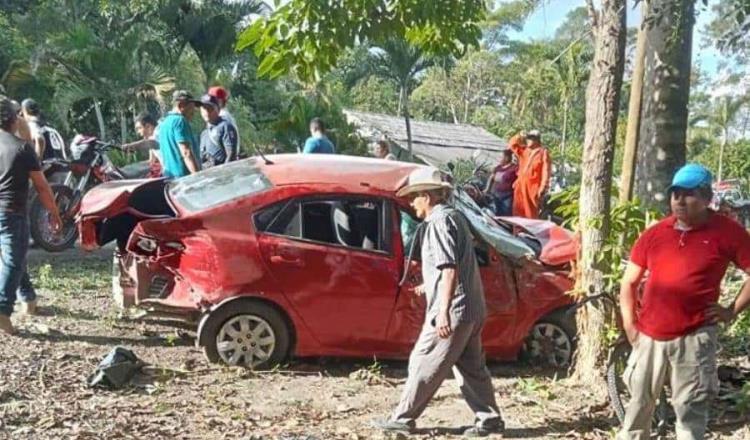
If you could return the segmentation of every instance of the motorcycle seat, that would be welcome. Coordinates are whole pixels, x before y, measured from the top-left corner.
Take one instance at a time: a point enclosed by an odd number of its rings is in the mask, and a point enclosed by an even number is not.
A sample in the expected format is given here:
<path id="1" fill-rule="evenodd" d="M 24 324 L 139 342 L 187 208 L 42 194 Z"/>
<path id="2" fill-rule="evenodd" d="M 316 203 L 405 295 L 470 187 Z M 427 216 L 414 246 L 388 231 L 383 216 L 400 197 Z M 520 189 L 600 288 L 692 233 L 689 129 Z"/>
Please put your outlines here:
<path id="1" fill-rule="evenodd" d="M 144 178 L 148 175 L 149 171 L 149 165 L 148 161 L 141 161 L 121 167 L 120 166 L 119 170 L 126 179 L 140 179 Z"/>

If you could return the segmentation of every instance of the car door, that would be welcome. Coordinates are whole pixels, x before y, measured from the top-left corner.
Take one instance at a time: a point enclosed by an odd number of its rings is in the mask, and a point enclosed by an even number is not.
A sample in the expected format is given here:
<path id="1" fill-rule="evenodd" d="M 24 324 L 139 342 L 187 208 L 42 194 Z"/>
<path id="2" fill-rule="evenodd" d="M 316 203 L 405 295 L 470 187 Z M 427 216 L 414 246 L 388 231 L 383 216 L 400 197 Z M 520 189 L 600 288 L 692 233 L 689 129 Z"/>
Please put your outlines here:
<path id="1" fill-rule="evenodd" d="M 507 260 L 488 244 L 480 236 L 474 237 L 475 252 L 480 271 L 487 310 L 487 318 L 484 335 L 485 342 L 494 345 L 503 344 L 502 337 L 512 330 L 518 303 L 518 298 L 513 269 Z M 414 259 L 419 259 L 419 251 L 416 247 L 412 253 L 410 245 L 415 235 L 414 230 L 417 220 L 404 210 L 398 210 L 400 232 L 395 248 L 397 254 L 402 253 L 405 261 L 407 274 L 399 292 L 389 328 L 389 338 L 404 347 L 410 347 L 416 339 L 423 325 L 426 303 L 425 296 L 418 296 L 413 293 L 413 287 L 422 283 L 420 263 Z M 412 258 L 408 258 L 411 252 Z"/>
<path id="2" fill-rule="evenodd" d="M 384 233 L 391 225 L 385 214 L 387 203 L 378 199 L 362 197 L 316 197 L 287 201 L 281 209 L 277 206 L 268 209 L 279 211 L 274 215 L 273 211 L 259 213 L 268 219 L 258 232 L 261 251 L 269 269 L 305 323 L 328 353 L 346 355 L 369 355 L 387 350 L 386 329 L 398 282 L 399 269 L 392 252 L 391 238 Z"/>

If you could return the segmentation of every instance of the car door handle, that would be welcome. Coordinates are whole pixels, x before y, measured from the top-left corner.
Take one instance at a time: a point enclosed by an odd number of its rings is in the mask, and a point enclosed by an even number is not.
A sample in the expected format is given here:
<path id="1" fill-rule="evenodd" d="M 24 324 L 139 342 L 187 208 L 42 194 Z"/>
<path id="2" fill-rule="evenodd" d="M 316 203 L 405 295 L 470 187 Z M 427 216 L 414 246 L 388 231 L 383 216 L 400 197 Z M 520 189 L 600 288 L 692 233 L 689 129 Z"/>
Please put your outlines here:
<path id="1" fill-rule="evenodd" d="M 297 258 L 288 258 L 281 255 L 273 255 L 270 257 L 270 261 L 275 264 L 284 264 L 298 266 L 303 266 L 301 259 Z"/>

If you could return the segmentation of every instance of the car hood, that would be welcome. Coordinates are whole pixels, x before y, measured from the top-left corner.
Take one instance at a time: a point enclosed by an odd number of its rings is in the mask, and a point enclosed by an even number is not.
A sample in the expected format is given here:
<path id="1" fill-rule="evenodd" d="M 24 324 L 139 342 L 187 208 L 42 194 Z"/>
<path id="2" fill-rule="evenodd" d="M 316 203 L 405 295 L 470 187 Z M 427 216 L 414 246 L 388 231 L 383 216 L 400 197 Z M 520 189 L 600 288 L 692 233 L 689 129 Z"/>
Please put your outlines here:
<path id="1" fill-rule="evenodd" d="M 573 232 L 559 226 L 552 222 L 545 220 L 530 219 L 519 217 L 495 217 L 499 223 L 512 227 L 530 235 L 540 243 L 541 247 L 541 251 L 538 258 L 542 263 L 553 266 L 564 264 L 576 260 L 579 248 L 579 241 Z"/>

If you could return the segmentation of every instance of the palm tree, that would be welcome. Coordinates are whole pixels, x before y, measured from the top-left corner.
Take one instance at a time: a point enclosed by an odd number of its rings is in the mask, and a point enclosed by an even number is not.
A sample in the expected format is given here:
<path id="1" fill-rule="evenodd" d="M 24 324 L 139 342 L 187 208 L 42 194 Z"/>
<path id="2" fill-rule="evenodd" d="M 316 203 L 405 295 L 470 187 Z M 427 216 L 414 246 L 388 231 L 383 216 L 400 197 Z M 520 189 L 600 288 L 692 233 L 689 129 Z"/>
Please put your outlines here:
<path id="1" fill-rule="evenodd" d="M 721 182 L 723 178 L 723 170 L 725 150 L 729 140 L 730 130 L 744 106 L 748 103 L 748 96 L 735 96 L 727 94 L 715 98 L 712 104 L 709 108 L 698 114 L 690 121 L 692 126 L 700 122 L 706 122 L 709 129 L 720 137 L 719 159 L 718 166 L 717 181 Z"/>
<path id="2" fill-rule="evenodd" d="M 416 84 L 416 77 L 428 68 L 435 64 L 435 59 L 427 56 L 419 49 L 411 45 L 403 39 L 388 39 L 371 50 L 370 62 L 373 74 L 394 82 L 399 87 L 399 108 L 404 117 L 407 136 L 408 155 L 412 156 L 412 139 L 409 109 L 409 97 Z"/>
<path id="3" fill-rule="evenodd" d="M 115 39 L 101 35 L 89 27 L 75 26 L 56 35 L 51 45 L 38 49 L 31 60 L 35 68 L 50 68 L 57 87 L 52 104 L 61 121 L 67 123 L 69 110 L 76 104 L 90 100 L 96 115 L 101 139 L 108 135 L 101 105 L 106 104 L 115 109 L 118 116 L 122 141 L 126 141 L 127 135 L 129 114 L 139 108 L 145 108 L 148 102 L 159 101 L 162 95 L 174 88 L 174 80 L 161 65 L 157 64 L 163 51 L 156 51 L 160 46 L 157 41 L 143 41 L 143 29 L 134 29 L 120 35 Z"/>
<path id="4" fill-rule="evenodd" d="M 208 85 L 212 83 L 221 67 L 234 52 L 235 45 L 237 38 L 238 27 L 253 14 L 265 14 L 270 12 L 268 5 L 260 0 L 207 0 L 199 2 L 188 0 L 166 0 L 159 10 L 158 14 L 161 21 L 166 24 L 169 33 L 175 41 L 173 57 L 178 60 L 186 46 L 190 47 L 198 57 Z"/>

